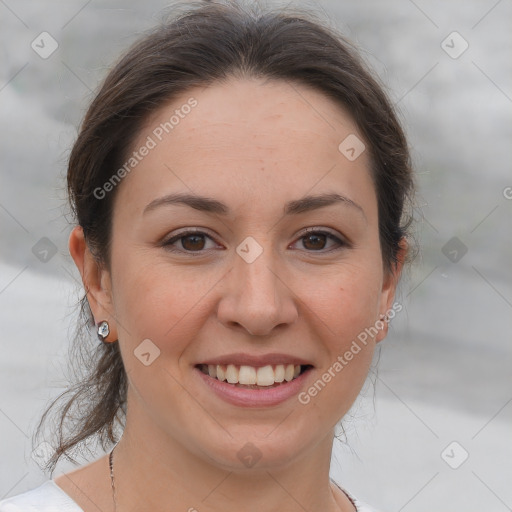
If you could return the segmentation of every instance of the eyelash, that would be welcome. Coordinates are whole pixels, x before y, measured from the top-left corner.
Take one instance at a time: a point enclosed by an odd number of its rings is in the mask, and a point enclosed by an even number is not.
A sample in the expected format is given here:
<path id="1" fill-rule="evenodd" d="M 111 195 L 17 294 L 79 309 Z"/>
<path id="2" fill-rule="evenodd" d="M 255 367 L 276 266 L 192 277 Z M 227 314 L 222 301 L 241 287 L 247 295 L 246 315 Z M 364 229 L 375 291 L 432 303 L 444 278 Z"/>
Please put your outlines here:
<path id="1" fill-rule="evenodd" d="M 189 251 L 185 249 L 177 249 L 171 246 L 174 243 L 190 235 L 203 235 L 214 241 L 212 237 L 208 233 L 198 230 L 188 230 L 182 232 L 163 242 L 162 245 L 168 251 L 178 253 L 183 253 L 189 255 L 198 256 L 208 251 L 208 249 L 197 251 Z M 306 250 L 306 252 L 323 254 L 349 247 L 349 243 L 330 232 L 317 228 L 308 228 L 298 237 L 297 241 L 306 237 L 312 234 L 317 234 L 326 235 L 328 239 L 334 241 L 338 244 L 337 248 L 325 250 Z"/>

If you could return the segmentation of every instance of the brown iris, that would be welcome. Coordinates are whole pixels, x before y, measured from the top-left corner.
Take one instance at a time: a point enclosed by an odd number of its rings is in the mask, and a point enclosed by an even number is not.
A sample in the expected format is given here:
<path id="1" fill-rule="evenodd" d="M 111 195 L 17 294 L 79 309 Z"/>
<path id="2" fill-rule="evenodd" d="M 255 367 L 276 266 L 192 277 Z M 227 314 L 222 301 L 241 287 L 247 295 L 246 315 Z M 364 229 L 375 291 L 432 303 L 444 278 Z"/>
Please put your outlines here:
<path id="1" fill-rule="evenodd" d="M 303 241 L 304 247 L 311 249 L 317 249 L 315 250 L 322 249 L 325 245 L 325 244 L 327 236 L 324 234 L 309 234 L 303 237 L 304 243 Z M 308 247 L 308 245 L 307 240 L 312 241 L 312 246 Z"/>
<path id="2" fill-rule="evenodd" d="M 192 251 L 199 250 L 203 250 L 205 244 L 204 235 L 198 234 L 189 234 L 181 238 L 181 242 L 184 249 Z M 185 242 L 190 241 L 190 244 Z"/>

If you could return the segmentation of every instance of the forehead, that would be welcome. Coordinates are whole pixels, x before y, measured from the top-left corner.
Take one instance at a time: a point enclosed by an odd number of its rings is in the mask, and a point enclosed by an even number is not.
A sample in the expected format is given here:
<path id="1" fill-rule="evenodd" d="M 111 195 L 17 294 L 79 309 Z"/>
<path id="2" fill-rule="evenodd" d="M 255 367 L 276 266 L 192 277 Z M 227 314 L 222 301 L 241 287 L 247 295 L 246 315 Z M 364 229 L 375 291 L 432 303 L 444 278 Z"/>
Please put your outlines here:
<path id="1" fill-rule="evenodd" d="M 245 79 L 231 79 L 205 87 L 190 89 L 161 108 L 148 119 L 140 135 L 139 140 L 151 132 L 159 139 L 159 127 L 165 132 L 161 134 L 164 142 L 179 144 L 180 152 L 198 151 L 198 142 L 204 142 L 202 151 L 214 150 L 220 147 L 228 147 L 232 152 L 262 149 L 279 149 L 283 154 L 287 147 L 286 142 L 300 142 L 310 147 L 318 147 L 321 142 L 330 153 L 336 154 L 340 135 L 359 132 L 351 117 L 341 105 L 336 104 L 322 93 L 305 86 L 281 80 Z M 300 147 L 290 147 L 290 152 L 300 152 Z M 162 125 L 170 121 L 172 128 L 167 125 L 167 132 Z M 187 106 L 193 102 L 195 107 Z"/>
<path id="2" fill-rule="evenodd" d="M 363 139 L 354 121 L 342 107 L 318 91 L 291 82 L 254 79 L 232 79 L 209 86 L 190 89 L 162 107 L 149 117 L 134 143 L 132 151 L 147 145 L 152 147 L 123 181 L 120 194 L 127 195 L 142 208 L 161 193 L 176 190 L 216 196 L 232 204 L 236 197 L 230 197 L 230 190 L 244 192 L 243 202 L 247 202 L 248 197 L 260 201 L 279 200 L 283 196 L 295 199 L 310 192 L 326 190 L 341 185 L 343 192 L 357 196 L 372 188 L 366 151 L 354 161 L 349 161 L 338 149 L 339 144 L 351 134 Z"/>

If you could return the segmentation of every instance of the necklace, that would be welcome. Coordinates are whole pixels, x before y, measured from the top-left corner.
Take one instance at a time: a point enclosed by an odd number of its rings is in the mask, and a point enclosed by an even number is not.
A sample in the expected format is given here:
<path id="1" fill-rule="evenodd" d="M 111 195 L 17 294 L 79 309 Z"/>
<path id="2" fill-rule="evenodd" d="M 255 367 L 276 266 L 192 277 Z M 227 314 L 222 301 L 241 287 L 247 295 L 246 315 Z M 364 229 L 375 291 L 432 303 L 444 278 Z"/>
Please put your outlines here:
<path id="1" fill-rule="evenodd" d="M 115 485 L 114 477 L 113 462 L 113 454 L 115 447 L 114 445 L 114 447 L 111 451 L 109 456 L 109 460 L 110 474 L 113 500 L 114 504 L 114 512 L 116 512 L 117 508 L 116 498 Z"/>
<path id="2" fill-rule="evenodd" d="M 109 457 L 109 461 L 110 473 L 112 492 L 114 507 L 114 512 L 117 512 L 116 494 L 115 487 L 114 471 L 113 464 L 113 454 L 114 450 L 117 445 L 110 451 Z M 355 510 L 358 510 L 358 508 L 354 501 L 352 497 L 333 480 L 332 481 L 347 497 L 354 507 Z"/>

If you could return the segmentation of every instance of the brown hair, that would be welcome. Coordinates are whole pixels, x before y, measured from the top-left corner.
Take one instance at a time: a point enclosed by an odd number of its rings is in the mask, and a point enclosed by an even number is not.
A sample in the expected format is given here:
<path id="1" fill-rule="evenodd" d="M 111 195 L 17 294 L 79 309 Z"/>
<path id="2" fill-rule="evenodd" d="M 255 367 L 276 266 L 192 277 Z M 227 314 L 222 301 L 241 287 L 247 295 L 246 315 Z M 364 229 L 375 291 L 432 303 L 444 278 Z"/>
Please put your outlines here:
<path id="1" fill-rule="evenodd" d="M 100 200 L 93 191 L 103 185 L 122 164 L 142 126 L 152 113 L 191 87 L 206 85 L 232 77 L 260 77 L 286 81 L 315 88 L 348 110 L 364 136 L 372 164 L 371 173 L 378 198 L 379 232 L 384 269 L 388 272 L 396 262 L 400 241 L 406 234 L 412 218 L 406 207 L 414 190 L 409 151 L 403 131 L 394 111 L 381 86 L 368 70 L 350 42 L 317 18 L 316 13 L 286 9 L 263 10 L 254 3 L 250 8 L 233 1 L 226 4 L 195 0 L 175 8 L 177 13 L 133 45 L 109 73 L 86 113 L 77 139 L 70 154 L 67 178 L 71 209 L 98 263 L 110 269 L 110 247 L 113 205 L 116 195 L 116 187 Z M 121 424 L 126 418 L 127 381 L 118 343 L 102 344 L 89 331 L 95 324 L 85 295 L 81 300 L 80 319 L 72 349 L 79 352 L 80 368 L 85 376 L 54 400 L 41 419 L 36 435 L 56 402 L 67 394 L 71 396 L 59 413 L 57 448 L 47 465 L 53 471 L 60 457 L 91 437 L 98 437 L 105 451 L 108 444 L 117 442 L 114 431 L 116 418 Z M 64 426 L 69 423 L 74 428 L 68 433 L 64 433 Z"/>

